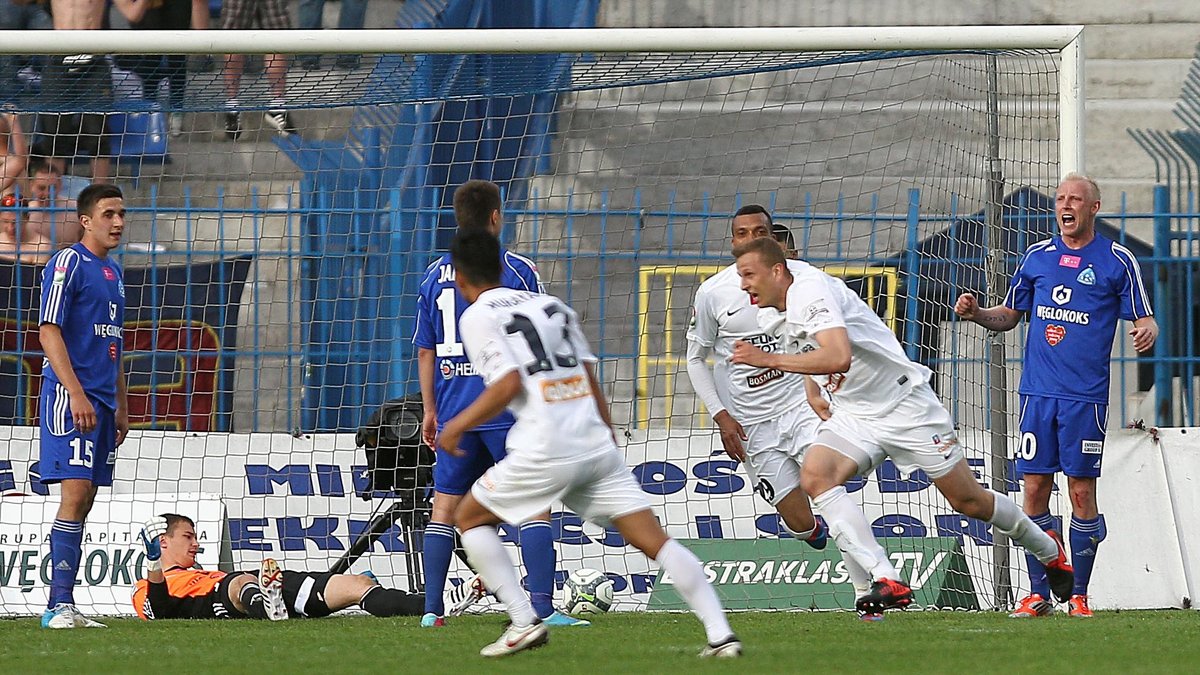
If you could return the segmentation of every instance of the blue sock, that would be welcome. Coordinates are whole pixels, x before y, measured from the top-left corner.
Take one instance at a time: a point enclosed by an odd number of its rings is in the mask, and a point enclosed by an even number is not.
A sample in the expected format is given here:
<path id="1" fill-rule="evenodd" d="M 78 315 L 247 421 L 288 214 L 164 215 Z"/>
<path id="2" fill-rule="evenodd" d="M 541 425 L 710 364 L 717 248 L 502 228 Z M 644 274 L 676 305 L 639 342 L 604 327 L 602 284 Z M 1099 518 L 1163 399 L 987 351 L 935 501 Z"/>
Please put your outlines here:
<path id="1" fill-rule="evenodd" d="M 74 604 L 73 592 L 82 555 L 83 522 L 56 519 L 51 527 L 50 542 L 52 572 L 48 608 L 64 603 Z"/>
<path id="2" fill-rule="evenodd" d="M 1031 585 L 1031 592 L 1039 595 L 1045 599 L 1049 599 L 1051 595 L 1044 565 L 1034 555 L 1027 552 L 1025 556 Z M 1045 532 L 1054 528 L 1054 519 L 1049 511 L 1035 516 L 1031 516 L 1031 520 Z"/>
<path id="3" fill-rule="evenodd" d="M 445 612 L 443 595 L 450 562 L 453 553 L 455 537 L 454 527 L 446 524 L 430 522 L 425 528 L 423 542 L 423 564 L 425 584 L 425 612 L 443 616 Z"/>
<path id="4" fill-rule="evenodd" d="M 1103 515 L 1098 515 L 1095 519 L 1085 520 L 1072 516 L 1069 536 L 1073 567 L 1075 572 L 1073 594 L 1086 596 L 1099 543 L 1105 539 L 1107 534 L 1106 527 Z"/>
<path id="5" fill-rule="evenodd" d="M 556 557 L 550 524 L 545 521 L 532 521 L 521 525 L 519 532 L 519 541 L 523 562 L 527 571 L 526 588 L 535 611 L 540 618 L 545 618 L 555 611 L 553 606 L 554 576 Z"/>

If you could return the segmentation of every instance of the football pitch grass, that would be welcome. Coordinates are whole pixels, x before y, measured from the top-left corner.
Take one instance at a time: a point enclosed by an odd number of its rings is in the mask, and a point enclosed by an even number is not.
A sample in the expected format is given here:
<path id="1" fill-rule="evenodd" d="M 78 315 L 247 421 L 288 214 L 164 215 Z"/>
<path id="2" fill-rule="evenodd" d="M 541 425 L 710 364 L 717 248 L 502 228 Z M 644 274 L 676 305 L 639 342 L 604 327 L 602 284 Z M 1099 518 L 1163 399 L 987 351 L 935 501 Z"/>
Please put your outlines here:
<path id="1" fill-rule="evenodd" d="M 703 644 L 701 626 L 688 614 L 614 613 L 597 617 L 591 628 L 554 630 L 547 647 L 497 660 L 486 660 L 477 655 L 480 647 L 499 636 L 505 621 L 500 614 L 455 618 L 443 629 L 421 629 L 416 618 L 381 619 L 353 616 L 274 623 L 247 621 L 167 621 L 144 623 L 134 619 L 108 619 L 109 629 L 54 631 L 41 629 L 35 619 L 0 620 L 0 673 L 80 672 L 179 675 L 194 673 L 471 673 L 480 671 L 546 673 L 731 673 L 848 672 L 1045 673 L 1196 672 L 1200 667 L 1200 611 L 1144 611 L 1100 612 L 1091 620 L 1072 619 L 1063 615 L 1033 620 L 1013 620 L 996 613 L 913 612 L 890 613 L 882 623 L 862 623 L 848 613 L 737 613 L 730 620 L 745 644 L 745 657 L 736 660 L 702 661 L 695 656 Z"/>

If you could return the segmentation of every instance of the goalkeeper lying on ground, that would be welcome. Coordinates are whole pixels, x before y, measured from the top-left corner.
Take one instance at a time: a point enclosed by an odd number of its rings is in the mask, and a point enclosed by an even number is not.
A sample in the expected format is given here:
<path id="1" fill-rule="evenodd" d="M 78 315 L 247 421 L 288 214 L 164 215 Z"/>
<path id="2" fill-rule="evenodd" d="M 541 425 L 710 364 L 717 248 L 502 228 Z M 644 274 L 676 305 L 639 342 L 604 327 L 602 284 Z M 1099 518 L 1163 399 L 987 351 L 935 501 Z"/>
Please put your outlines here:
<path id="1" fill-rule="evenodd" d="M 425 596 L 382 587 L 372 577 L 365 575 L 284 571 L 273 559 L 264 559 L 258 573 L 211 571 L 193 569 L 199 547 L 192 519 L 178 514 L 164 514 L 147 522 L 138 535 L 146 550 L 147 578 L 137 582 L 132 602 L 137 613 L 143 619 L 183 618 L 187 619 L 244 618 L 279 620 L 290 618 L 317 618 L 356 604 L 374 616 L 421 615 Z"/>

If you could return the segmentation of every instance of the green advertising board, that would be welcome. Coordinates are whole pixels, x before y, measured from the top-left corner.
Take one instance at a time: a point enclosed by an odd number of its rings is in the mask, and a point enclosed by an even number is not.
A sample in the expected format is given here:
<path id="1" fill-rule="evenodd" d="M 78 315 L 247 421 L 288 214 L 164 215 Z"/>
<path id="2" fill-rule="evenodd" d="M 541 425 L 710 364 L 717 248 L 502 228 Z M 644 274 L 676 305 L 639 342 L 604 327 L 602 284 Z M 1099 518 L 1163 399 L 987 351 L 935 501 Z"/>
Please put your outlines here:
<path id="1" fill-rule="evenodd" d="M 795 539 L 694 539 L 681 541 L 701 559 L 705 572 L 728 610 L 758 609 L 849 609 L 854 607 L 854 590 L 838 550 L 832 543 L 824 550 L 818 551 Z M 929 608 L 979 609 L 979 604 L 960 541 L 952 537 L 929 537 L 925 538 L 885 539 L 881 542 L 900 573 L 901 579 L 914 590 L 914 604 Z M 688 608 L 671 583 L 660 571 L 649 600 L 649 609 L 678 610 Z"/>

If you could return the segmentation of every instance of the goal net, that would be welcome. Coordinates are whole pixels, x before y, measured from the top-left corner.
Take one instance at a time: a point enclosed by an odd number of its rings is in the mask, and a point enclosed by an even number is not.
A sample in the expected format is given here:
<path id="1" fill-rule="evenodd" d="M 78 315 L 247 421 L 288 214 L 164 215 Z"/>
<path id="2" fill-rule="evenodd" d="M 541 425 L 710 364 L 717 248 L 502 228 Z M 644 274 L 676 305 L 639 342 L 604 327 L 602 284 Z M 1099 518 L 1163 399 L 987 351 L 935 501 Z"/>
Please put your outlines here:
<path id="1" fill-rule="evenodd" d="M 5 41 L 4 64 L 16 84 L 4 117 L 7 141 L 0 269 L 6 288 L 0 384 L 0 585 L 4 615 L 40 612 L 49 582 L 48 534 L 58 490 L 38 483 L 38 401 L 43 363 L 38 334 L 40 275 L 48 253 L 79 238 L 71 201 L 93 171 L 123 188 L 130 216 L 117 257 L 125 272 L 124 359 L 133 432 L 117 452 L 112 490 L 103 489 L 88 522 L 77 597 L 86 612 L 130 614 L 129 587 L 143 569 L 136 524 L 156 513 L 175 511 L 196 518 L 204 567 L 249 569 L 269 555 L 288 569 L 327 570 L 343 561 L 396 587 L 420 590 L 429 455 L 410 450 L 421 406 L 397 403 L 375 418 L 402 449 L 365 452 L 360 432 L 385 402 L 418 392 L 412 336 L 416 287 L 453 232 L 452 191 L 471 177 L 496 181 L 504 191 L 505 245 L 535 261 L 546 289 L 577 309 L 596 353 L 625 454 L 667 530 L 697 551 L 728 607 L 749 609 L 850 608 L 854 593 L 834 546 L 821 553 L 793 540 L 722 447 L 684 369 L 685 330 L 698 284 L 730 263 L 729 218 L 740 205 L 763 204 L 793 234 L 798 255 L 848 282 L 895 332 L 910 356 L 930 367 L 980 481 L 1014 494 L 1015 390 L 1020 344 L 953 322 L 950 306 L 963 289 L 995 302 L 1023 249 L 1052 228 L 1052 195 L 1059 175 L 1080 165 L 1079 28 L 990 27 L 949 29 L 524 31 L 401 31 L 236 33 L 141 33 L 135 49 L 187 58 L 136 57 L 128 41 L 103 33 Z M 1024 582 L 1023 557 L 986 525 L 956 516 L 923 474 L 903 476 L 889 462 L 849 486 L 923 607 L 994 608 L 1008 604 Z M 621 541 L 620 536 L 554 507 L 559 576 L 587 566 L 614 577 L 617 610 L 684 608 L 655 565 Z M 247 68 L 232 90 L 223 52 L 244 53 Z M 401 464 L 392 486 L 367 460 Z M 379 534 L 363 552 L 350 549 L 372 530 Z M 463 376 L 439 362 L 437 379 Z M 455 559 L 451 581 L 470 575 Z M 181 67 L 184 88 L 170 90 Z"/>

